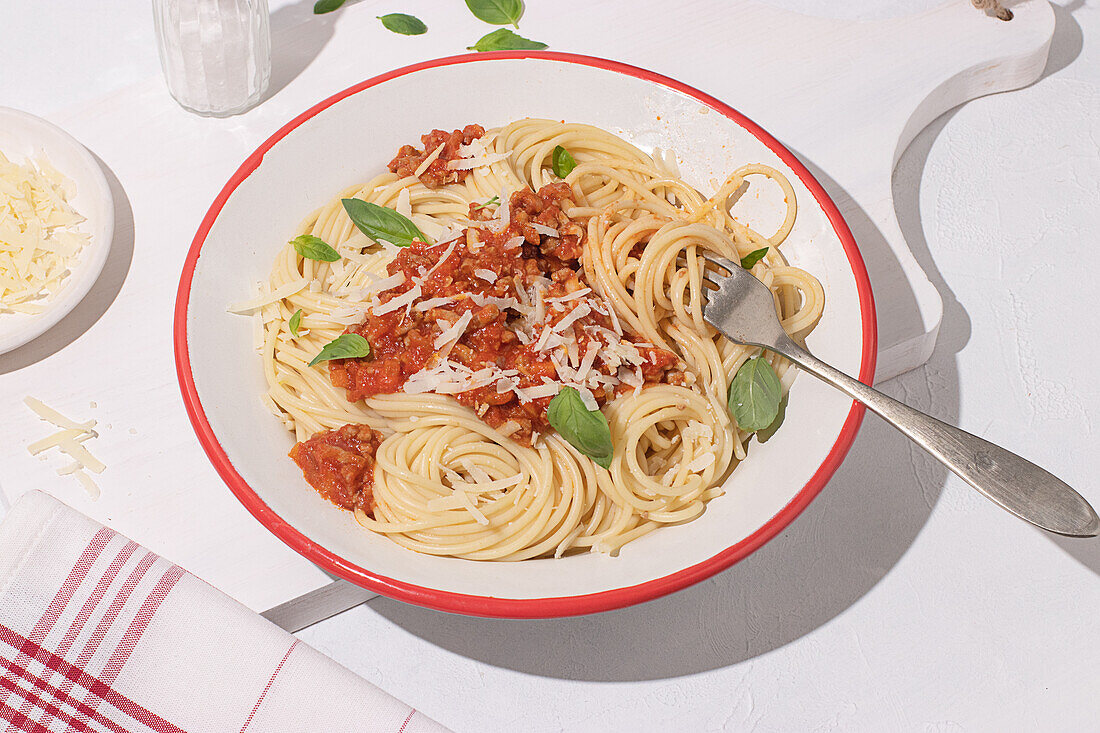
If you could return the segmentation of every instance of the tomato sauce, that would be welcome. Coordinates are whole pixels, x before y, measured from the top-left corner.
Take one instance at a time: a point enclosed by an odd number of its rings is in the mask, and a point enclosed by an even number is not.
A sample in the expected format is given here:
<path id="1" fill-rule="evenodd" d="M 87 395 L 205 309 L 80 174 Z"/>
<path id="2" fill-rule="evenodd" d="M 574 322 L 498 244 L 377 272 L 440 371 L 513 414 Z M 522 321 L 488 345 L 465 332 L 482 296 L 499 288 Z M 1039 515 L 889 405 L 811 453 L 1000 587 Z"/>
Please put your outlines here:
<path id="1" fill-rule="evenodd" d="M 450 161 L 459 158 L 458 147 L 468 144 L 484 135 L 484 127 L 472 123 L 461 130 L 455 130 L 449 133 L 442 130 L 434 130 L 422 136 L 423 151 L 409 145 L 403 145 L 388 166 L 390 171 L 404 177 L 413 175 L 419 167 L 440 145 L 444 146 L 439 155 L 419 177 L 424 186 L 435 189 L 449 183 L 463 182 L 470 170 L 452 170 L 446 165 Z"/>
<path id="2" fill-rule="evenodd" d="M 387 267 L 388 274 L 404 276 L 401 284 L 377 295 L 382 305 L 419 287 L 421 292 L 407 305 L 377 316 L 372 308 L 363 322 L 346 330 L 365 337 L 372 348 L 368 357 L 328 362 L 330 380 L 353 402 L 375 395 L 399 393 L 412 376 L 445 360 L 474 372 L 490 367 L 507 373 L 515 388 L 500 389 L 495 382 L 452 395 L 495 429 L 509 424 L 511 438 L 530 445 L 536 434 L 550 430 L 546 412 L 553 395 L 525 398 L 517 393 L 560 381 L 561 347 L 547 348 L 548 338 L 556 335 L 578 354 L 593 353 L 589 368 L 605 375 L 610 386 L 596 386 L 590 390 L 598 405 L 633 387 L 614 378 L 623 365 L 604 353 L 610 338 L 632 350 L 642 385 L 660 382 L 684 383 L 676 354 L 642 342 L 627 332 L 619 336 L 607 302 L 590 294 L 580 261 L 586 229 L 564 213 L 561 202 L 573 200 L 571 188 L 564 182 L 544 186 L 539 192 L 519 191 L 497 206 L 508 206 L 508 227 L 490 224 L 499 209 L 471 203 L 469 217 L 473 223 L 459 238 L 431 245 L 417 241 L 402 250 Z M 353 424 L 317 434 L 295 446 L 290 453 L 310 484 L 339 506 L 373 513 L 373 460 L 382 435 L 366 426 Z M 445 147 L 419 178 L 431 188 L 462 180 L 468 172 L 448 169 L 446 162 L 458 157 L 458 148 L 485 133 L 478 124 L 451 133 L 435 130 L 422 137 L 424 151 L 404 145 L 390 164 L 391 171 L 407 177 L 442 143 Z M 436 347 L 436 340 L 469 314 L 465 330 Z M 545 308 L 541 322 L 532 322 L 538 291 Z"/>
<path id="3" fill-rule="evenodd" d="M 383 435 L 365 425 L 349 424 L 338 429 L 321 432 L 294 446 L 289 455 L 301 469 L 307 481 L 327 499 L 348 510 L 359 508 L 369 513 L 373 512 L 373 478 L 375 462 L 374 456 Z"/>
<path id="4" fill-rule="evenodd" d="M 412 308 L 400 308 L 377 317 L 370 312 L 364 322 L 347 330 L 365 337 L 372 346 L 369 357 L 330 362 L 329 371 L 333 385 L 346 389 L 350 402 L 374 395 L 399 392 L 410 376 L 434 364 L 440 356 L 434 344 L 443 329 L 470 312 L 469 324 L 445 357 L 475 371 L 490 365 L 517 372 L 518 387 L 525 390 L 559 378 L 549 352 L 537 348 L 538 331 L 522 339 L 515 312 L 492 303 L 479 305 L 471 295 L 523 301 L 519 291 L 543 283 L 548 302 L 588 287 L 578 260 L 585 229 L 562 213 L 560 202 L 572 195 L 566 183 L 545 186 L 540 192 L 518 191 L 510 198 L 510 223 L 501 233 L 473 226 L 452 243 L 429 245 L 417 242 L 402 250 L 388 266 L 389 275 L 404 274 L 405 282 L 379 296 L 383 303 L 402 295 L 419 283 L 421 291 Z M 515 391 L 500 392 L 495 384 L 455 394 L 456 400 L 470 407 L 488 424 L 497 428 L 510 421 L 516 426 L 512 437 L 526 443 L 536 433 L 550 429 L 545 414 L 552 396 L 523 401 Z M 659 382 L 679 362 L 675 355 L 665 350 L 635 342 L 635 348 L 646 357 L 641 371 L 645 382 Z M 591 327 L 614 328 L 609 315 L 587 307 L 590 311 L 573 321 L 571 329 L 580 354 L 589 346 Z M 547 308 L 547 328 L 570 316 L 574 308 L 590 301 L 582 296 Z M 414 305 L 432 298 L 455 298 L 424 311 Z M 531 222 L 556 229 L 560 236 L 551 237 L 536 231 Z M 599 387 L 592 392 L 599 405 L 614 396 Z M 610 375 L 613 371 L 598 358 L 592 366 Z M 471 218 L 485 217 L 485 208 L 471 210 Z"/>

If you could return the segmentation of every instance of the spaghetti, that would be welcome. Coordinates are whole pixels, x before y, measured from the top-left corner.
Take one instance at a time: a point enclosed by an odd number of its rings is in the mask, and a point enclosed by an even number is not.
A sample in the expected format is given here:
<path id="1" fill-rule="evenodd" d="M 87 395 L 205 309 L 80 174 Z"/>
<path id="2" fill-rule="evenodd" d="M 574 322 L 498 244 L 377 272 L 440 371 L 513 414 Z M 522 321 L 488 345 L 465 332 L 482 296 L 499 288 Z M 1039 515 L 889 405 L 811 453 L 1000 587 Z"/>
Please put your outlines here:
<path id="1" fill-rule="evenodd" d="M 648 155 L 610 132 L 586 125 L 526 119 L 486 132 L 479 126 L 424 135 L 422 149 L 405 145 L 385 173 L 347 190 L 304 220 L 296 234 L 315 238 L 334 250 L 332 257 L 309 258 L 290 243 L 277 255 L 269 281 L 234 312 L 253 313 L 268 389 L 263 400 L 299 441 L 291 454 L 310 482 L 328 498 L 353 511 L 359 524 L 417 552 L 479 560 L 518 560 L 592 550 L 611 553 L 658 527 L 697 519 L 745 452 L 751 432 L 738 427 L 727 406 L 727 389 L 749 358 L 767 359 L 786 389 L 794 375 L 779 357 L 729 342 L 703 321 L 705 250 L 745 264 L 771 289 L 784 328 L 797 341 L 813 330 L 824 308 L 823 290 L 813 275 L 787 264 L 778 249 L 795 224 L 795 191 L 781 173 L 765 165 L 742 165 L 708 198 L 682 180 L 664 155 Z M 735 220 L 730 207 L 749 180 L 762 177 L 779 184 L 787 210 L 778 230 L 766 237 Z M 567 390 L 576 390 L 587 417 L 607 425 L 612 452 L 601 457 L 548 423 L 547 406 Z M 346 199 L 358 199 L 399 213 L 414 233 L 402 248 L 352 221 Z M 353 337 L 371 351 L 310 365 L 329 344 Z"/>

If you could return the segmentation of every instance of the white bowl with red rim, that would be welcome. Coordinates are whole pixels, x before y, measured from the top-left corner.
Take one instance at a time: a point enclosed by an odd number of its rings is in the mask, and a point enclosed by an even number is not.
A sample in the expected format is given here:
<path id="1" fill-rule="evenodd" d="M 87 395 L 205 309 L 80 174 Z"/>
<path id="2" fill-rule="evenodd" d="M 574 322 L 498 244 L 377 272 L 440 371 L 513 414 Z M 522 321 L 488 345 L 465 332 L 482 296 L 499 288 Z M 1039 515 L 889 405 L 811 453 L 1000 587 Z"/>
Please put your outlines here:
<path id="1" fill-rule="evenodd" d="M 274 257 L 303 217 L 345 188 L 382 172 L 395 150 L 433 128 L 454 129 L 475 121 L 489 128 L 528 116 L 594 124 L 622 135 L 643 149 L 673 149 L 685 178 L 705 192 L 741 163 L 762 162 L 783 171 L 795 186 L 799 209 L 797 224 L 782 249 L 790 261 L 819 277 L 826 294 L 826 311 L 807 344 L 819 357 L 868 382 L 875 371 L 876 331 L 872 293 L 859 250 L 835 204 L 794 155 L 735 109 L 686 85 L 638 68 L 596 58 L 549 52 L 499 52 L 437 59 L 392 71 L 345 90 L 307 110 L 279 130 L 243 163 L 215 200 L 196 234 L 182 273 L 175 313 L 176 364 L 185 404 L 202 446 L 229 488 L 262 524 L 302 555 L 333 574 L 393 598 L 443 611 L 500 617 L 551 617 L 597 612 L 646 601 L 703 580 L 747 556 L 777 534 L 809 504 L 842 461 L 858 430 L 864 410 L 839 392 L 804 374 L 794 381 L 783 426 L 767 444 L 755 444 L 699 519 L 683 525 L 662 528 L 628 544 L 616 558 L 596 553 L 512 563 L 487 563 L 417 554 L 358 526 L 350 514 L 321 499 L 286 455 L 294 439 L 260 402 L 265 386 L 259 357 L 253 352 L 250 320 L 226 313 L 226 304 L 249 296 L 249 283 L 266 279 Z M 767 232 L 781 219 L 782 194 L 771 184 L 757 186 L 736 205 L 737 216 Z M 469 93 L 473 90 L 504 90 L 508 93 Z"/>

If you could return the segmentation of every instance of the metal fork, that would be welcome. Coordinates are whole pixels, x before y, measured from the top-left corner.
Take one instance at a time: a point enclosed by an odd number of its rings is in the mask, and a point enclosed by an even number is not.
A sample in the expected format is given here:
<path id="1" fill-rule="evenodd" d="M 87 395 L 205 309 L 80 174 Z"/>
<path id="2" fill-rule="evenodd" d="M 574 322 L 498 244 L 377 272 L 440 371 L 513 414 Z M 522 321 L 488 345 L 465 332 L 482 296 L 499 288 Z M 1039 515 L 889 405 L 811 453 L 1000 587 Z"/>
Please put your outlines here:
<path id="1" fill-rule="evenodd" d="M 974 435 L 935 419 L 879 392 L 818 359 L 790 339 L 781 326 L 770 290 L 739 264 L 711 253 L 704 253 L 704 259 L 730 274 L 724 277 L 710 268 L 705 268 L 703 277 L 715 289 L 708 289 L 703 318 L 733 342 L 765 348 L 781 355 L 801 368 L 858 400 L 902 432 L 977 490 L 1006 510 L 1039 527 L 1061 535 L 1081 537 L 1096 536 L 1100 530 L 1100 519 L 1087 501 L 1071 487 L 1050 473 L 1017 455 Z"/>

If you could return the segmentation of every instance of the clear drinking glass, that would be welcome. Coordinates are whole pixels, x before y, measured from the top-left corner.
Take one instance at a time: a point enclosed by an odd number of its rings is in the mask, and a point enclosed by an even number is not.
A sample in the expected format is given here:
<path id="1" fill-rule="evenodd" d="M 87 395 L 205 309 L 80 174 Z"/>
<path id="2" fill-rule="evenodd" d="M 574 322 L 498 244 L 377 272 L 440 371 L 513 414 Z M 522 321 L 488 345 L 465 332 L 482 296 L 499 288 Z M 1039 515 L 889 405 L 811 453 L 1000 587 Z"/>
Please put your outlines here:
<path id="1" fill-rule="evenodd" d="M 169 91 L 184 108 L 201 115 L 226 116 L 243 112 L 259 101 L 270 81 L 271 59 L 269 17 L 267 0 L 152 0 L 153 12 L 161 63 Z"/>

